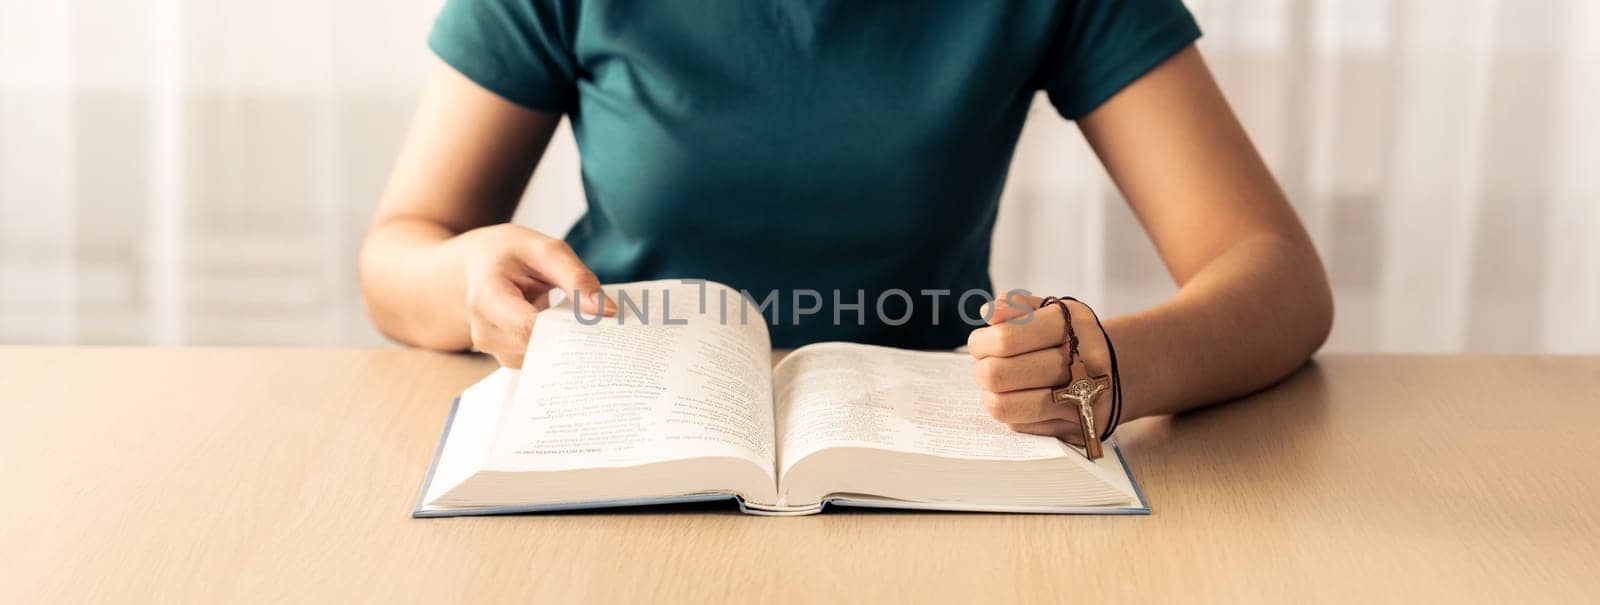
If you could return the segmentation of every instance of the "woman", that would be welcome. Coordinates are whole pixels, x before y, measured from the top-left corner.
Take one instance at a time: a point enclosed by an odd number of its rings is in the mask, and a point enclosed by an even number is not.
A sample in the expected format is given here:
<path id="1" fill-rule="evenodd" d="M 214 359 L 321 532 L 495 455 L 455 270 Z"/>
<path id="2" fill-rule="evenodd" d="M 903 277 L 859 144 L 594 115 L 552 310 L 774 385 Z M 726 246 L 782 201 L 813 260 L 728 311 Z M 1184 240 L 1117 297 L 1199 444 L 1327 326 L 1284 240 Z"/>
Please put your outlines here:
<path id="1" fill-rule="evenodd" d="M 450 0 L 434 26 L 429 45 L 439 57 L 361 255 L 362 282 L 371 316 L 384 333 L 409 344 L 443 350 L 477 349 L 518 368 L 536 314 L 552 288 L 579 292 L 585 312 L 599 312 L 598 284 L 668 277 L 707 278 L 752 292 L 833 291 L 874 299 L 881 292 L 988 290 L 989 244 L 1004 176 L 1030 101 L 1042 89 L 1065 119 L 1075 120 L 1144 226 L 1180 290 L 1160 306 L 1103 323 L 1118 355 L 1126 419 L 1170 413 L 1247 393 L 1281 378 L 1306 361 L 1325 339 L 1333 317 L 1330 286 L 1309 238 L 1221 95 L 1193 43 L 1200 32 L 1179 0 L 1067 0 L 868 2 L 833 0 Z M 1050 396 L 1068 377 L 1062 308 L 1051 304 L 1023 323 L 1015 307 L 1002 306 L 977 330 L 958 319 L 978 314 L 948 298 L 916 297 L 907 323 L 833 321 L 828 305 L 795 326 L 781 321 L 771 332 L 776 348 L 832 339 L 919 348 L 969 347 L 986 409 L 1016 430 L 1072 438 L 1079 416 Z M 563 240 L 507 223 L 560 117 L 569 116 L 579 146 L 589 209 Z M 1104 341 L 1086 308 L 1070 314 L 1092 375 L 1109 371 Z"/>

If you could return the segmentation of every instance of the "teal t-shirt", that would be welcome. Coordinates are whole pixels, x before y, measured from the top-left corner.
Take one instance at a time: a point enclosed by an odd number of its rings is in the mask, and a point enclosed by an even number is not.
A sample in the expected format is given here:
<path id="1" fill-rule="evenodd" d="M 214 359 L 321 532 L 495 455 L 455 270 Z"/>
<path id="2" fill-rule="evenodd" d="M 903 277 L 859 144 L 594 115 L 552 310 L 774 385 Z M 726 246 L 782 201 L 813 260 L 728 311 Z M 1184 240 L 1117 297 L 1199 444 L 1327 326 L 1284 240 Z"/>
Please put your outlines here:
<path id="1" fill-rule="evenodd" d="M 1035 91 L 1044 90 L 1062 116 L 1075 120 L 1196 39 L 1200 31 L 1180 0 L 449 0 L 428 40 L 436 55 L 472 80 L 517 105 L 569 116 L 579 150 L 588 209 L 565 238 L 604 282 L 704 277 L 745 291 L 765 309 L 775 347 L 841 340 L 914 348 L 950 348 L 964 344 L 985 297 L 966 293 L 989 291 L 990 242 L 999 198 L 1017 138 Z"/>

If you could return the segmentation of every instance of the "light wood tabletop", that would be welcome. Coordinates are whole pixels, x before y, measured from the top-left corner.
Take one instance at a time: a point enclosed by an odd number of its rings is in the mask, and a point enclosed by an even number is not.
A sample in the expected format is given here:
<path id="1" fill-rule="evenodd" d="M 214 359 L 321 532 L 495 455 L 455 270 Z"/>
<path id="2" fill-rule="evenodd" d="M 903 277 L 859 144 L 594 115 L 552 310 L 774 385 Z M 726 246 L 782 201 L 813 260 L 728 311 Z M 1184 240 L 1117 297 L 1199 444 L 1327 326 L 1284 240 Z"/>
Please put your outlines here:
<path id="1" fill-rule="evenodd" d="M 417 520 L 408 517 L 453 396 L 492 369 L 486 359 L 401 350 L 0 348 L 0 455 L 5 475 L 0 507 L 0 602 L 172 601 L 721 601 L 768 602 L 899 601 L 1393 601 L 1596 602 L 1600 591 L 1600 357 L 1323 356 L 1284 383 L 1251 398 L 1172 418 L 1149 419 L 1126 426 L 1121 445 L 1155 512 L 1143 517 L 834 512 L 803 518 L 750 518 L 722 508 Z"/>

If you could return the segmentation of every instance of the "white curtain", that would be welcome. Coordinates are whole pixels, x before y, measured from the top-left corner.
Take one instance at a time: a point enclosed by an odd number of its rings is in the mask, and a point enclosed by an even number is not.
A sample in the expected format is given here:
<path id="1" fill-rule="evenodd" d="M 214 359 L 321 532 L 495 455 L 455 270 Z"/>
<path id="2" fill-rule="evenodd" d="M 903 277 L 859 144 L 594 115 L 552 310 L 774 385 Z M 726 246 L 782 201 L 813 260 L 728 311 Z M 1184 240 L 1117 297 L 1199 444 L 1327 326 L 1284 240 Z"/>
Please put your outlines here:
<path id="1" fill-rule="evenodd" d="M 440 0 L 286 0 L 269 3 L 226 1 L 0 0 L 0 343 L 310 344 L 364 345 L 382 342 L 363 317 L 354 270 L 354 252 L 409 116 L 428 55 L 421 41 Z M 1340 304 L 1331 350 L 1600 352 L 1600 122 L 1590 115 L 1600 104 L 1600 5 L 1590 0 L 1191 0 L 1206 35 L 1201 45 L 1236 109 L 1294 200 L 1329 265 Z M 1114 313 L 1137 310 L 1174 291 L 1149 243 L 1073 127 L 1039 100 L 1023 136 L 1002 205 L 993 271 L 999 286 L 1078 294 Z M 560 234 L 582 208 L 576 153 L 564 128 L 541 167 L 518 220 Z"/>

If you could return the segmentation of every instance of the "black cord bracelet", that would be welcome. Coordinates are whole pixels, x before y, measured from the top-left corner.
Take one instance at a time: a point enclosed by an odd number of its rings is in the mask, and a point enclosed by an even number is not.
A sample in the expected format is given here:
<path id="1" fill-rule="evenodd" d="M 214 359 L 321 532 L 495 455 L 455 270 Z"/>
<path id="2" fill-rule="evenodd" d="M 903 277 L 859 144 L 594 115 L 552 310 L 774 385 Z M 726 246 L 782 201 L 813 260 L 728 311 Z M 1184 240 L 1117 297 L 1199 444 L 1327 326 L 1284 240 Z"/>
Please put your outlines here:
<path id="1" fill-rule="evenodd" d="M 1106 426 L 1101 436 L 1102 441 L 1109 439 L 1119 424 L 1123 406 L 1123 391 L 1120 384 L 1120 375 L 1117 356 L 1110 336 L 1094 309 L 1081 301 L 1069 296 L 1051 297 L 1059 300 L 1076 302 L 1085 306 L 1101 332 L 1108 351 L 1109 365 L 1109 370 L 1112 386 L 1112 406 Z M 1070 314 L 1068 320 L 1070 326 Z"/>

